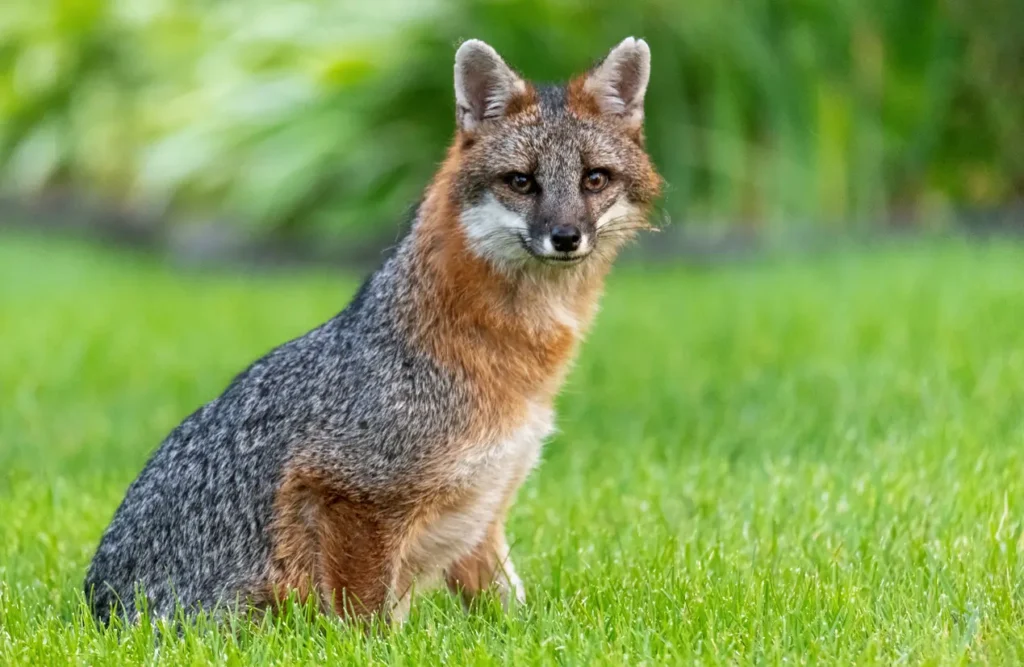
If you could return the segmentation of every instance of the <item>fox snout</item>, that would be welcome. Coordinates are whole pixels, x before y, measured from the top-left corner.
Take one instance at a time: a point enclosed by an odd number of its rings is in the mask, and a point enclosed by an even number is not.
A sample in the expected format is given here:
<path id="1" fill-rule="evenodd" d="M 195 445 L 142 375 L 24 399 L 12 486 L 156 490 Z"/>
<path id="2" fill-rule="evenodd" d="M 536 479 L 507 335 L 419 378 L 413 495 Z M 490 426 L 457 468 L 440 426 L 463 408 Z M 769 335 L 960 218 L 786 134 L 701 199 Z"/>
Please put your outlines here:
<path id="1" fill-rule="evenodd" d="M 594 225 L 582 216 L 560 216 L 551 218 L 541 218 L 538 224 L 530 226 L 530 244 L 527 250 L 537 258 L 555 261 L 578 261 L 587 256 L 593 248 L 593 239 Z"/>
<path id="2" fill-rule="evenodd" d="M 559 261 L 570 261 L 582 259 L 592 250 L 595 224 L 590 218 L 585 205 L 580 196 L 570 192 L 563 193 L 551 192 L 541 197 L 537 205 L 537 212 L 528 218 L 530 243 L 527 250 L 540 259 Z"/>
<path id="3" fill-rule="evenodd" d="M 565 253 L 569 253 L 574 252 L 579 249 L 582 238 L 582 234 L 580 230 L 577 226 L 569 224 L 570 225 L 557 225 L 552 228 L 549 236 L 553 248 L 556 252 Z"/>

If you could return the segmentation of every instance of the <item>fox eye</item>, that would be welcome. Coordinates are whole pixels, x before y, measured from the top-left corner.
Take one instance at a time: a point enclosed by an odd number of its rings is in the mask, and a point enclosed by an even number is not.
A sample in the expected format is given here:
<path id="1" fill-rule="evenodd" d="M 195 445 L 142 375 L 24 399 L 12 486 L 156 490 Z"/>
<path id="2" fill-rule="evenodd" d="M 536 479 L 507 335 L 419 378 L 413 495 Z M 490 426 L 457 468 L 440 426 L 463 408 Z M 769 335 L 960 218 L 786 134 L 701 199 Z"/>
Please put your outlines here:
<path id="1" fill-rule="evenodd" d="M 519 172 L 511 172 L 504 177 L 504 180 L 510 189 L 520 194 L 530 194 L 536 191 L 537 185 L 533 177 L 527 174 Z"/>
<path id="2" fill-rule="evenodd" d="M 585 175 L 583 181 L 583 185 L 586 190 L 594 193 L 599 192 L 607 186 L 610 179 L 609 173 L 603 169 L 591 169 Z"/>

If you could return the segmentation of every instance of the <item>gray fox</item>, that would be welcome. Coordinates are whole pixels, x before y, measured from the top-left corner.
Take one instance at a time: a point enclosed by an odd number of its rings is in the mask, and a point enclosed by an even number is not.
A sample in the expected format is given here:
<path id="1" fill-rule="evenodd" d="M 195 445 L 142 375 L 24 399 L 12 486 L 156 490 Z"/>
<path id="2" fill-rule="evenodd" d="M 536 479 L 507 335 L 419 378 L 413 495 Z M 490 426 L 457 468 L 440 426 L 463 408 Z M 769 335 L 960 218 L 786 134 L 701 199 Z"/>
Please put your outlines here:
<path id="1" fill-rule="evenodd" d="M 510 559 L 503 521 L 518 488 L 534 466 L 553 423 L 553 401 L 596 310 L 606 274 L 620 247 L 642 229 L 662 183 L 644 149 L 643 101 L 649 77 L 650 53 L 646 42 L 628 37 L 586 73 L 561 86 L 534 86 L 509 68 L 493 48 L 477 39 L 463 42 L 455 54 L 456 133 L 446 157 L 417 207 L 408 233 L 342 312 L 316 329 L 271 351 L 234 378 L 224 393 L 189 416 L 167 436 L 130 487 L 102 538 L 86 577 L 85 591 L 95 618 L 106 623 L 115 615 L 135 622 L 141 601 L 153 618 L 245 605 L 268 610 L 294 594 L 342 617 L 405 619 L 413 592 L 445 584 L 467 604 L 484 591 L 495 590 L 506 606 L 524 600 L 523 586 Z"/>

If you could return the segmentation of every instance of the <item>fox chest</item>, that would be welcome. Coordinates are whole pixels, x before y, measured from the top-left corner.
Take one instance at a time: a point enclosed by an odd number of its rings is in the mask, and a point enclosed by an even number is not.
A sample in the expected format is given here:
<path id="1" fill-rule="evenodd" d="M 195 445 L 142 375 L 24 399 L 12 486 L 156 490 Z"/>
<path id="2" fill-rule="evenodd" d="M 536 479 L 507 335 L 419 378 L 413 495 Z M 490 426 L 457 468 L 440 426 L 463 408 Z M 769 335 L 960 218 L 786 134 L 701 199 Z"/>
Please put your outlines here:
<path id="1" fill-rule="evenodd" d="M 459 489 L 456 502 L 439 509 L 423 527 L 416 539 L 410 552 L 420 571 L 442 570 L 456 560 L 471 553 L 486 537 L 488 530 L 511 501 L 515 492 L 538 461 L 543 441 L 552 432 L 553 414 L 549 407 L 531 406 L 524 421 L 508 436 L 472 446 L 456 462 L 449 481 Z"/>

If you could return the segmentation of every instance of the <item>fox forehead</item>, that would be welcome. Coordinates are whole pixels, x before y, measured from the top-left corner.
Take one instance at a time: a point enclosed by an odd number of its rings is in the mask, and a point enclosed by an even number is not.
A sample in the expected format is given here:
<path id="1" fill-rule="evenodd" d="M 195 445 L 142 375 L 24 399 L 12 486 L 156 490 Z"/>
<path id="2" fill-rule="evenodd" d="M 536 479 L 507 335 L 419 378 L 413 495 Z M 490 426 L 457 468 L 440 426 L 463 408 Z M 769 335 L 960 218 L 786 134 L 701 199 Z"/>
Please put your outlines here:
<path id="1" fill-rule="evenodd" d="M 496 123 L 477 137 L 481 154 L 510 163 L 518 160 L 523 168 L 536 167 L 532 163 L 540 155 L 568 151 L 591 161 L 626 156 L 617 154 L 627 153 L 630 143 L 637 150 L 641 149 L 613 123 L 598 116 L 590 116 L 568 103 L 566 86 L 550 85 L 532 89 L 533 95 L 528 96 L 530 103 Z"/>

